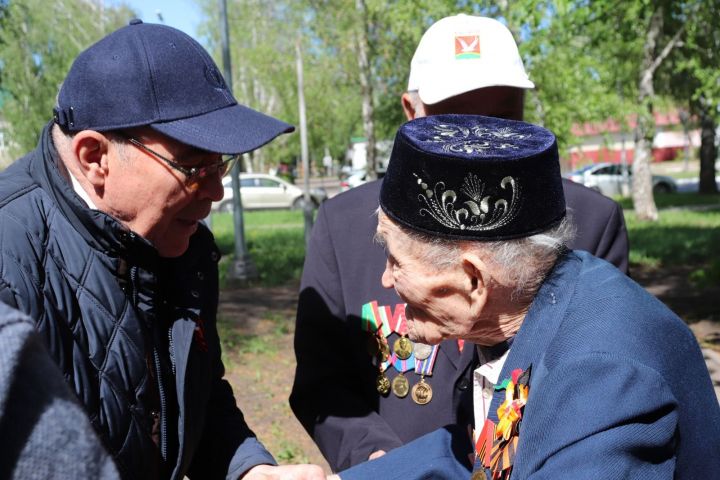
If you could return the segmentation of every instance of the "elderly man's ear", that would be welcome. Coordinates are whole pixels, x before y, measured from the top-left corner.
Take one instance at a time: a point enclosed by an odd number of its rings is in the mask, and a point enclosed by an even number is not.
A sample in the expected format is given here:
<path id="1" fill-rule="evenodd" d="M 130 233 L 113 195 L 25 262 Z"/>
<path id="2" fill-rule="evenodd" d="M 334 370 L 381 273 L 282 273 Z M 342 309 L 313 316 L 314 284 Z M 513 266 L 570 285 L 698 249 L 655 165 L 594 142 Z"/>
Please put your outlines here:
<path id="1" fill-rule="evenodd" d="M 490 275 L 486 264 L 478 254 L 472 251 L 465 250 L 461 255 L 463 271 L 465 278 L 465 290 L 472 309 L 478 309 L 478 313 L 486 303 L 488 294 L 488 287 L 490 283 Z"/>
<path id="2" fill-rule="evenodd" d="M 80 175 L 86 179 L 94 188 L 99 195 L 99 190 L 103 189 L 109 169 L 108 166 L 108 155 L 110 147 L 110 141 L 102 134 L 98 132 L 90 130 L 85 130 L 76 134 L 73 138 L 71 146 L 73 152 L 77 160 L 76 168 L 80 171 L 74 173 Z"/>

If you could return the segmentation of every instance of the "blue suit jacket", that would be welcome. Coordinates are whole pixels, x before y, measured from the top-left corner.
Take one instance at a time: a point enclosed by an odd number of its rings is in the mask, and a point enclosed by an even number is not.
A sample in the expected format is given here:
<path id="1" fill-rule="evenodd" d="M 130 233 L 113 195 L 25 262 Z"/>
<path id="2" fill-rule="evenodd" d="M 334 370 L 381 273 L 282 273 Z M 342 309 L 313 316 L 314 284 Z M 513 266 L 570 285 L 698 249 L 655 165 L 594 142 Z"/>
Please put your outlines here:
<path id="1" fill-rule="evenodd" d="M 373 242 L 377 219 L 374 213 L 378 206 L 380 182 L 372 182 L 341 194 L 325 203 L 319 210 L 306 258 L 298 307 L 295 340 L 297 371 L 290 402 L 294 412 L 315 441 L 334 470 L 341 470 L 364 461 L 376 450 L 391 450 L 445 425 L 452 424 L 468 425 L 472 420 L 471 369 L 475 349 L 467 348 L 460 352 L 456 341 L 445 341 L 441 345 L 432 377 L 427 378 L 434 391 L 432 402 L 422 406 L 415 404 L 409 396 L 401 399 L 392 394 L 381 397 L 374 388 L 378 372 L 366 351 L 366 339 L 360 330 L 362 305 L 372 301 L 396 309 L 404 303 L 393 290 L 384 289 L 379 281 L 386 261 L 383 248 Z M 583 186 L 564 181 L 565 197 L 577 228 L 577 236 L 571 248 L 586 250 L 613 263 L 625 272 L 627 268 L 628 243 L 622 212 L 617 203 Z M 406 375 L 412 387 L 421 377 L 411 372 Z M 387 375 L 392 380 L 397 373 L 391 368 Z"/>
<path id="2" fill-rule="evenodd" d="M 693 335 L 681 320 L 640 286 L 608 264 L 584 252 L 571 252 L 564 256 L 540 289 L 513 344 L 500 377 L 507 378 L 514 369 L 532 367 L 529 395 L 523 416 L 512 479 L 539 478 L 648 478 L 703 479 L 720 478 L 720 411 L 701 352 Z M 416 441 L 425 443 L 421 451 L 413 442 L 378 459 L 341 473 L 342 479 L 377 478 L 457 478 L 460 465 L 454 456 L 436 454 L 453 450 L 447 445 L 448 433 L 440 431 Z M 434 464 L 431 477 L 420 467 L 423 457 L 418 451 L 433 452 L 433 458 L 442 458 L 443 465 Z M 504 391 L 496 391 L 490 410 L 490 419 L 497 422 L 497 409 L 504 397 Z M 400 474 L 409 470 L 413 475 Z"/>

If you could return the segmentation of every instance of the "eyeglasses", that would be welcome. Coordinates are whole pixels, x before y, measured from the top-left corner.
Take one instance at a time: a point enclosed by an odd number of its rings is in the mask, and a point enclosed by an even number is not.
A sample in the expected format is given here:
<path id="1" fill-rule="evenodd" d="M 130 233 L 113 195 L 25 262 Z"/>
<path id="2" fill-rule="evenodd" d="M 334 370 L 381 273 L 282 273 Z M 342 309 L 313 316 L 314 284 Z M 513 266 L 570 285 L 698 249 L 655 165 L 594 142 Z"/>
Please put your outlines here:
<path id="1" fill-rule="evenodd" d="M 206 178 L 213 175 L 217 175 L 222 178 L 229 172 L 237 161 L 240 155 L 236 154 L 230 155 L 221 155 L 221 161 L 219 162 L 199 167 L 186 167 L 175 161 L 167 158 L 161 154 L 143 144 L 143 143 L 121 131 L 115 131 L 114 133 L 141 149 L 155 157 L 160 159 L 172 168 L 180 172 L 186 177 L 185 182 L 188 185 L 197 183 Z"/>

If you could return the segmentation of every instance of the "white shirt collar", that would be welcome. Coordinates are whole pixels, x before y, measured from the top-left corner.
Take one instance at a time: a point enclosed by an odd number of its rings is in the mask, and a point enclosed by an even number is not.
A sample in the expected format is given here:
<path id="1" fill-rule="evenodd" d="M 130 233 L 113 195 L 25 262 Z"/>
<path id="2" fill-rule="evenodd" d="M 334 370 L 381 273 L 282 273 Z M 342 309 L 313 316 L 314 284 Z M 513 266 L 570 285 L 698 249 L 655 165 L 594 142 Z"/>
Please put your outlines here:
<path id="1" fill-rule="evenodd" d="M 77 179 L 70 170 L 71 169 L 66 169 L 71 181 L 74 190 L 87 205 L 90 209 L 97 210 L 97 208 L 93 201 L 90 198 L 88 194 L 81 185 Z"/>

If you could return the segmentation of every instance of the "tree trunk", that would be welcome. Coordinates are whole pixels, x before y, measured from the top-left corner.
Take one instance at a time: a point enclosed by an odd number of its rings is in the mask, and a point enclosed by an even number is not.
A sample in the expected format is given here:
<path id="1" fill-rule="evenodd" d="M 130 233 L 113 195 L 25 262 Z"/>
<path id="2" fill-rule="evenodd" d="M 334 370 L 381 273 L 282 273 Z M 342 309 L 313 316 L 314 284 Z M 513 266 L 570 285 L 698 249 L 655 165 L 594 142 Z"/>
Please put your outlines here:
<path id="1" fill-rule="evenodd" d="M 367 142 L 367 167 L 368 174 L 371 178 L 375 178 L 377 169 L 376 162 L 374 123 L 374 118 L 373 97 L 371 79 L 371 70 L 369 62 L 368 53 L 369 48 L 368 41 L 368 16 L 367 7 L 364 0 L 356 0 L 356 9 L 361 19 L 361 24 L 359 29 L 357 38 L 358 50 L 358 60 L 362 97 L 362 112 L 364 132 Z"/>
<path id="2" fill-rule="evenodd" d="M 715 178 L 715 164 L 717 157 L 717 149 L 715 144 L 716 122 L 710 111 L 710 105 L 703 99 L 701 103 L 700 115 L 701 129 L 700 164 L 699 193 L 704 194 L 713 194 L 718 193 L 718 190 Z"/>
<path id="3" fill-rule="evenodd" d="M 650 164 L 652 157 L 652 144 L 654 136 L 654 118 L 652 101 L 654 97 L 654 72 L 657 66 L 655 57 L 656 43 L 662 29 L 662 7 L 658 7 L 651 18 L 645 41 L 638 91 L 638 101 L 643 111 L 638 112 L 635 130 L 635 154 L 632 166 L 633 179 L 632 184 L 632 196 L 635 211 L 638 219 L 655 221 L 658 217 L 657 208 L 655 204 L 652 189 L 652 178 L 650 170 Z"/>

